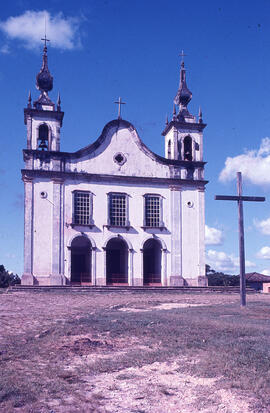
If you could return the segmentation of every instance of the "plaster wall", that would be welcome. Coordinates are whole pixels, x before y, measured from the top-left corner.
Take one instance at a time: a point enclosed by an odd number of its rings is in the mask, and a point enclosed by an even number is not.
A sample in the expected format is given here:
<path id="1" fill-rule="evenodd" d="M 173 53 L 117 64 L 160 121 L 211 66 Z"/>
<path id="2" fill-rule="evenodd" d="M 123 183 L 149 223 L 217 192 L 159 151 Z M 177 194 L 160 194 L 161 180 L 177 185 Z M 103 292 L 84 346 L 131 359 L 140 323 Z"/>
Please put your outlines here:
<path id="1" fill-rule="evenodd" d="M 126 128 L 117 129 L 116 127 L 111 127 L 107 133 L 106 137 L 98 149 L 78 160 L 72 160 L 68 166 L 67 164 L 67 170 L 78 172 L 85 172 L 99 174 L 108 174 L 128 176 L 164 177 L 165 178 L 170 178 L 169 166 L 157 162 L 152 154 L 149 150 L 145 149 L 145 151 L 141 149 L 141 142 L 136 133 L 135 130 L 131 131 Z M 120 152 L 123 154 L 126 159 L 125 163 L 121 165 L 114 161 L 114 156 Z"/>
<path id="2" fill-rule="evenodd" d="M 200 275 L 200 248 L 199 241 L 202 236 L 199 232 L 205 230 L 199 225 L 200 213 L 200 205 L 198 199 L 198 190 L 187 189 L 182 191 L 182 255 L 183 259 L 182 264 L 182 275 L 185 279 L 188 278 L 196 278 Z M 204 249 L 204 244 L 201 248 Z"/>
<path id="3" fill-rule="evenodd" d="M 175 139 L 175 134 L 177 138 L 177 136 L 176 132 L 174 128 L 171 128 L 165 136 L 165 155 L 169 160 L 168 151 L 168 143 L 170 140 L 171 144 L 171 159 L 178 159 L 177 143 L 177 139 Z"/>
<path id="4" fill-rule="evenodd" d="M 138 185 L 135 187 L 131 185 L 112 185 L 108 182 L 103 184 L 97 183 L 92 184 L 82 183 L 66 182 L 65 187 L 65 194 L 64 241 L 65 249 L 64 253 L 65 271 L 66 278 L 69 278 L 71 265 L 70 260 L 70 253 L 67 247 L 71 242 L 74 237 L 83 233 L 93 240 L 96 246 L 96 277 L 99 283 L 105 283 L 106 268 L 105 267 L 105 252 L 103 249 L 110 238 L 120 236 L 127 242 L 132 256 L 132 277 L 131 284 L 142 284 L 142 255 L 141 250 L 145 241 L 155 235 L 167 248 L 169 253 L 171 246 L 170 228 L 171 224 L 169 210 L 170 212 L 170 191 L 168 187 L 157 186 Z M 72 203 L 74 190 L 85 190 L 93 192 L 93 216 L 94 226 L 91 230 L 88 226 L 71 226 L 72 220 Z M 128 230 L 124 228 L 107 228 L 108 216 L 108 192 L 120 192 L 128 194 L 128 217 L 131 228 Z M 153 228 L 145 231 L 142 227 L 144 224 L 144 195 L 148 193 L 162 195 L 163 211 L 163 219 L 166 229 L 162 230 Z M 170 262 L 162 263 L 166 268 L 166 278 L 169 271 L 170 273 Z"/>
<path id="5" fill-rule="evenodd" d="M 51 274 L 52 260 L 52 220 L 53 206 L 52 202 L 53 196 L 53 183 L 42 179 L 34 181 L 33 202 L 34 207 L 33 208 L 33 274 L 37 276 L 47 276 Z M 46 198 L 41 197 L 42 192 L 47 194 Z"/>

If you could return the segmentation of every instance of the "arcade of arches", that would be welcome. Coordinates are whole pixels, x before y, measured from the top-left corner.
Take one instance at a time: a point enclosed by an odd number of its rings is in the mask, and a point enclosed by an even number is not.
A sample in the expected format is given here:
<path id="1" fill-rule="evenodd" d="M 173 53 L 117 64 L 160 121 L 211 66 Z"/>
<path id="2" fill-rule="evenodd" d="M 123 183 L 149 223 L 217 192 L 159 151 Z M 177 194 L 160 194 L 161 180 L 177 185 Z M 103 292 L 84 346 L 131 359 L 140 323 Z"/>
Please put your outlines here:
<path id="1" fill-rule="evenodd" d="M 128 285 L 129 281 L 128 273 L 129 275 L 128 262 L 130 253 L 126 241 L 118 237 L 111 238 L 104 249 L 106 256 L 106 285 Z M 92 246 L 90 240 L 84 236 L 77 236 L 71 243 L 71 283 L 74 284 L 84 285 L 91 284 L 92 278 L 91 270 L 92 258 Z M 152 238 L 144 242 L 142 251 L 143 269 L 143 285 L 161 284 L 161 252 L 162 248 L 159 240 Z"/>

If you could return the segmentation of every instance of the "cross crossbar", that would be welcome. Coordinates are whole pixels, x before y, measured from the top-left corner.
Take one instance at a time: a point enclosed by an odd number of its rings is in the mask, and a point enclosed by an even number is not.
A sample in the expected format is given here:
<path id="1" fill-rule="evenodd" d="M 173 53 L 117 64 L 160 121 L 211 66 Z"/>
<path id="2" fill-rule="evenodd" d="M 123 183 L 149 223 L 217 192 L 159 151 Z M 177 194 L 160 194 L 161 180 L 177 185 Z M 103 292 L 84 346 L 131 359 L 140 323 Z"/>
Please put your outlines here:
<path id="1" fill-rule="evenodd" d="M 47 46 L 47 42 L 51 41 L 46 37 L 46 33 L 44 37 L 45 38 L 40 39 L 43 41 L 44 41 L 45 48 Z"/>
<path id="2" fill-rule="evenodd" d="M 216 195 L 215 198 L 215 200 L 221 200 L 238 201 L 248 201 L 259 202 L 263 202 L 265 201 L 265 197 L 261 197 L 245 196 L 228 196 Z"/>

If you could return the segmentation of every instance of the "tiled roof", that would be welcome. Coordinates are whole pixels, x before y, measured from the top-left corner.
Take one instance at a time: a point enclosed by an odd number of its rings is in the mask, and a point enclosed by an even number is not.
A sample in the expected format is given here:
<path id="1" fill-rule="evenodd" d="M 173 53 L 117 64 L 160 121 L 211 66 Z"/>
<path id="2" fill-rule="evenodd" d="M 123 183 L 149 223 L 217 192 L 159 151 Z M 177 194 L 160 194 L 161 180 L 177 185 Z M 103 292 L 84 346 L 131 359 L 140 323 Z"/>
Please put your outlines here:
<path id="1" fill-rule="evenodd" d="M 246 281 L 255 282 L 269 282 L 270 284 L 270 276 L 266 276 L 266 275 L 255 272 L 251 272 L 253 273 L 246 273 Z"/>

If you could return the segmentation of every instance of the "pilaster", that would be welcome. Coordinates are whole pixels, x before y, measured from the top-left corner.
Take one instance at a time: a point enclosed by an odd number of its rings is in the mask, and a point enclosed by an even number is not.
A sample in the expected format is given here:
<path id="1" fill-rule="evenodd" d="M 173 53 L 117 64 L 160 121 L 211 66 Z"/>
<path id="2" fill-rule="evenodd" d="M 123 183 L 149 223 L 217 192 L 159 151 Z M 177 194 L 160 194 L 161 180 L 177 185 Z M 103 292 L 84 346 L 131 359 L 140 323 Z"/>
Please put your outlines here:
<path id="1" fill-rule="evenodd" d="M 24 272 L 22 276 L 22 285 L 33 285 L 35 280 L 33 274 L 33 211 L 33 179 L 26 176 L 23 177 L 24 187 Z"/>
<path id="2" fill-rule="evenodd" d="M 198 252 L 199 256 L 198 257 L 199 266 L 198 273 L 198 285 L 202 285 L 204 282 L 202 278 L 205 277 L 205 189 L 203 188 L 199 188 L 198 191 L 198 227 L 199 229 L 198 234 L 199 238 L 198 243 L 199 247 Z"/>
<path id="3" fill-rule="evenodd" d="M 128 285 L 131 286 L 133 285 L 133 250 L 134 249 L 130 248 L 128 250 Z"/>
<path id="4" fill-rule="evenodd" d="M 170 286 L 183 286 L 182 269 L 182 230 L 181 225 L 182 219 L 181 196 L 181 186 L 170 186 L 171 196 L 171 269 Z"/>
<path id="5" fill-rule="evenodd" d="M 60 179 L 53 179 L 53 209 L 52 248 L 52 273 L 50 279 L 50 285 L 61 285 L 65 284 L 64 270 L 63 265 L 63 218 L 63 181 Z"/>

